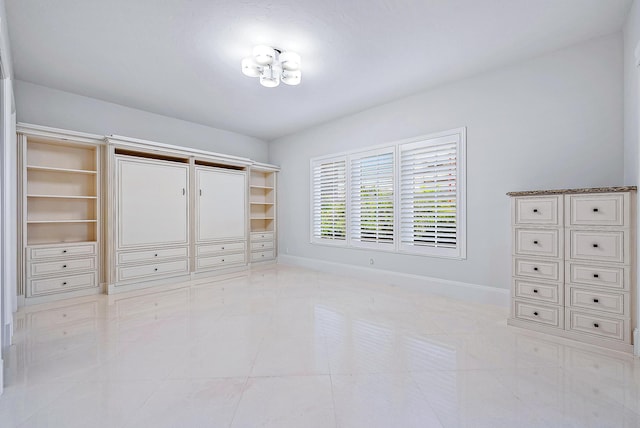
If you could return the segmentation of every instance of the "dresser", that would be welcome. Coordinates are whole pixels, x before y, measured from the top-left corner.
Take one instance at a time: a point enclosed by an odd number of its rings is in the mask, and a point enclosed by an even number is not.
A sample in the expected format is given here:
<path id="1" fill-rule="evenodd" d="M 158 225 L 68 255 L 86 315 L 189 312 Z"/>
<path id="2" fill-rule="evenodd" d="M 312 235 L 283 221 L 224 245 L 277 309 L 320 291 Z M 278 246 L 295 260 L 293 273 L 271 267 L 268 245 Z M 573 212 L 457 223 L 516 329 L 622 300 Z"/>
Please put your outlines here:
<path id="1" fill-rule="evenodd" d="M 636 187 L 621 187 L 511 192 L 512 244 L 512 276 L 510 325 L 531 329 L 626 352 L 633 352 L 633 338 L 636 325 L 635 245 Z"/>

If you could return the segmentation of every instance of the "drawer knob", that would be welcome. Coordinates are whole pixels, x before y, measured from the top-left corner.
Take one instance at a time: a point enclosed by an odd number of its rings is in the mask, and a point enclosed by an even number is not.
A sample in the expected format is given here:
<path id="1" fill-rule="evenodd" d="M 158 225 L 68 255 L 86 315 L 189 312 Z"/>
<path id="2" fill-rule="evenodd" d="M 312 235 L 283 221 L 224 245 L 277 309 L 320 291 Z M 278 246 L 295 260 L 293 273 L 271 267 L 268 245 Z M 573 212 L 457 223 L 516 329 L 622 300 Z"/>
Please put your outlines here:
<path id="1" fill-rule="evenodd" d="M 533 211 L 535 213 L 539 212 L 537 211 L 539 210 L 534 208 Z"/>
<path id="2" fill-rule="evenodd" d="M 597 208 L 593 208 L 593 212 L 597 212 L 600 210 Z"/>
<path id="3" fill-rule="evenodd" d="M 533 313 L 534 316 L 538 316 L 538 312 L 536 311 L 534 312 Z"/>
<path id="4" fill-rule="evenodd" d="M 594 243 L 593 246 L 594 248 L 598 248 L 598 244 L 596 243 Z"/>
<path id="5" fill-rule="evenodd" d="M 226 248 L 224 246 L 220 248 L 223 250 Z"/>
<path id="6" fill-rule="evenodd" d="M 154 271 L 158 271 L 158 268 L 154 268 Z"/>
<path id="7" fill-rule="evenodd" d="M 64 251 L 63 249 L 63 253 L 67 253 L 67 252 L 66 248 Z"/>
<path id="8" fill-rule="evenodd" d="M 220 261 L 224 262 L 226 260 L 223 259 Z"/>
<path id="9" fill-rule="evenodd" d="M 538 267 L 533 267 L 534 272 L 535 271 L 538 271 Z"/>
<path id="10" fill-rule="evenodd" d="M 599 278 L 599 274 L 595 273 L 593 275 L 594 278 Z"/>
<path id="11" fill-rule="evenodd" d="M 535 240 L 532 242 L 537 245 L 539 241 Z"/>
<path id="12" fill-rule="evenodd" d="M 537 289 L 533 289 L 533 293 L 538 293 L 538 290 Z"/>
<path id="13" fill-rule="evenodd" d="M 158 256 L 157 252 L 155 255 L 154 253 L 154 257 L 158 257 Z"/>
<path id="14" fill-rule="evenodd" d="M 598 323 L 594 323 L 593 325 L 595 328 L 599 328 L 599 324 Z"/>
<path id="15" fill-rule="evenodd" d="M 62 283 L 63 286 L 67 285 L 67 282 L 66 281 Z"/>
<path id="16" fill-rule="evenodd" d="M 599 303 L 599 299 L 598 298 L 594 298 L 593 301 L 595 303 Z"/>
<path id="17" fill-rule="evenodd" d="M 61 267 L 66 268 L 67 268 L 67 265 L 64 265 Z"/>

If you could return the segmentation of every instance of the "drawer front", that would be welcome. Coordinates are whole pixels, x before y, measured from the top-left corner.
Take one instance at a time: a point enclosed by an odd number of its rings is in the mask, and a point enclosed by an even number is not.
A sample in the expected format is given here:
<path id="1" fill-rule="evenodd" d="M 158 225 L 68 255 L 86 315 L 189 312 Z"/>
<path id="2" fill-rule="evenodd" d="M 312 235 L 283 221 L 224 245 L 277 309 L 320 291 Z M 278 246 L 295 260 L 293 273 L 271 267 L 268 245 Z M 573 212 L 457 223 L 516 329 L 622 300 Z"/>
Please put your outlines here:
<path id="1" fill-rule="evenodd" d="M 561 226 L 562 216 L 561 211 L 562 209 L 561 196 L 545 196 L 543 197 L 517 197 L 512 199 L 512 220 L 515 225 L 526 224 L 542 225 L 557 226 Z"/>
<path id="2" fill-rule="evenodd" d="M 196 269 L 217 268 L 223 268 L 229 266 L 237 265 L 246 263 L 245 253 L 238 253 L 236 254 L 230 254 L 218 256 L 208 257 L 201 257 L 197 258 L 196 263 Z"/>
<path id="3" fill-rule="evenodd" d="M 569 258 L 576 260 L 588 260 L 621 263 L 628 263 L 629 259 L 628 240 L 628 231 L 624 230 L 620 231 L 599 231 L 577 230 L 567 230 L 570 251 Z"/>
<path id="4" fill-rule="evenodd" d="M 97 272 L 83 274 L 68 276 L 63 276 L 52 278 L 30 280 L 29 284 L 32 296 L 61 292 L 64 292 L 76 289 L 98 287 Z"/>
<path id="5" fill-rule="evenodd" d="M 513 272 L 514 276 L 518 276 L 534 278 L 552 281 L 561 281 L 563 277 L 562 272 L 563 268 L 562 264 L 558 261 L 527 259 L 518 257 L 514 257 L 513 264 Z"/>
<path id="6" fill-rule="evenodd" d="M 269 260 L 274 258 L 275 256 L 274 251 L 261 251 L 259 252 L 252 252 L 251 255 L 251 261 L 254 262 L 258 262 L 264 260 Z"/>
<path id="7" fill-rule="evenodd" d="M 587 333 L 606 338 L 624 341 L 629 341 L 629 321 L 625 319 L 621 319 L 610 317 L 590 314 L 567 309 L 566 314 L 567 329 L 584 333 Z"/>
<path id="8" fill-rule="evenodd" d="M 529 229 L 515 228 L 513 233 L 514 245 L 514 253 L 517 255 L 526 255 L 550 257 L 556 258 L 560 256 L 562 249 L 561 241 L 562 237 L 559 229 Z"/>
<path id="9" fill-rule="evenodd" d="M 172 258 L 183 258 L 188 257 L 188 247 L 181 247 L 179 248 L 159 249 L 128 252 L 118 252 L 118 263 L 121 264 L 141 262 Z"/>
<path id="10" fill-rule="evenodd" d="M 251 250 L 254 251 L 260 251 L 272 249 L 274 248 L 274 242 L 272 241 L 266 241 L 262 242 L 253 242 L 251 245 Z"/>
<path id="11" fill-rule="evenodd" d="M 120 267 L 117 270 L 117 275 L 118 281 L 124 281 L 148 277 L 163 276 L 169 274 L 173 274 L 188 273 L 189 269 L 188 260 L 176 260 L 176 261 L 152 263 L 140 266 Z"/>
<path id="12" fill-rule="evenodd" d="M 630 312 L 629 309 L 629 293 L 619 293 L 605 292 L 589 289 L 585 289 L 574 287 L 567 287 L 566 296 L 567 305 L 574 307 L 607 312 L 619 315 L 628 316 Z"/>
<path id="13" fill-rule="evenodd" d="M 29 260 L 36 260 L 57 257 L 82 256 L 84 255 L 89 256 L 97 254 L 97 245 L 94 243 L 86 243 L 88 244 L 76 245 L 64 245 L 52 247 L 29 247 L 27 252 Z"/>
<path id="14" fill-rule="evenodd" d="M 250 234 L 250 239 L 252 242 L 259 241 L 264 241 L 271 240 L 271 242 L 274 238 L 274 236 L 273 232 L 255 232 Z"/>
<path id="15" fill-rule="evenodd" d="M 540 305 L 536 303 L 531 303 L 517 300 L 513 300 L 513 314 L 514 318 L 519 319 L 536 322 L 550 326 L 561 328 L 563 328 L 563 316 L 562 309 L 559 307 Z"/>
<path id="16" fill-rule="evenodd" d="M 626 210 L 629 203 L 629 198 L 628 194 L 622 193 L 616 193 L 612 194 L 571 195 L 566 195 L 568 211 L 567 214 L 567 224 L 574 226 L 621 226 L 628 225 Z"/>
<path id="17" fill-rule="evenodd" d="M 563 305 L 563 285 L 558 283 L 546 283 L 520 279 L 513 279 L 513 295 L 518 298 L 523 298 L 554 304 Z"/>
<path id="18" fill-rule="evenodd" d="M 197 256 L 204 256 L 217 254 L 232 253 L 242 252 L 245 251 L 245 242 L 234 242 L 230 243 L 211 244 L 203 245 L 199 245 L 196 250 Z"/>
<path id="19" fill-rule="evenodd" d="M 594 286 L 622 290 L 628 290 L 630 282 L 629 275 L 629 268 L 624 267 L 601 266 L 594 264 L 580 264 L 567 262 L 566 273 L 568 283 Z"/>
<path id="20" fill-rule="evenodd" d="M 96 264 L 96 258 L 94 257 L 80 259 L 56 261 L 52 262 L 32 262 L 28 264 L 29 266 L 28 271 L 31 276 L 37 276 L 51 274 L 63 274 L 69 272 L 88 270 L 95 270 Z"/>

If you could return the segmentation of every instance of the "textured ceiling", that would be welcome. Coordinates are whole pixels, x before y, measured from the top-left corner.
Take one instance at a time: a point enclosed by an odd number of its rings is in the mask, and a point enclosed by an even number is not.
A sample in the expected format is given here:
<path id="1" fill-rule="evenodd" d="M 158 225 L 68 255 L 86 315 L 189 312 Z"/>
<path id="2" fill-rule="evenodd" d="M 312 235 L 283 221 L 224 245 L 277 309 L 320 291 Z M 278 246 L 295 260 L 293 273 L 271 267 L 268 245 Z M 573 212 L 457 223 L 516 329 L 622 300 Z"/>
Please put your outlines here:
<path id="1" fill-rule="evenodd" d="M 269 140 L 443 83 L 619 30 L 632 0 L 179 0 L 6 0 L 15 78 L 50 87 Z M 242 76 L 239 63 L 259 43 L 299 52 L 302 57 L 303 84 L 296 87 L 263 88 L 256 79 Z"/>

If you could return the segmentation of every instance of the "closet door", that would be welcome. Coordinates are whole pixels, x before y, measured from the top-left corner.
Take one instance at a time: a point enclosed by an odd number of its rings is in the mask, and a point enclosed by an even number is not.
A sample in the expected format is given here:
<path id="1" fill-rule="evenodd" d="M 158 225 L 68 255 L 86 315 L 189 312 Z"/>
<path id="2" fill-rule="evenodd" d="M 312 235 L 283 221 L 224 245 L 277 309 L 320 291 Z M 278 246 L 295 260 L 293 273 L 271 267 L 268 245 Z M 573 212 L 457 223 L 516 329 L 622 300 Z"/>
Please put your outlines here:
<path id="1" fill-rule="evenodd" d="M 146 159 L 136 159 L 124 156 L 117 156 L 117 187 L 118 249 L 152 245 L 188 244 L 188 184 L 189 166 L 181 163 Z"/>
<path id="2" fill-rule="evenodd" d="M 197 238 L 198 242 L 217 240 L 246 239 L 247 228 L 246 217 L 246 172 L 213 168 L 197 167 L 196 172 L 196 182 Z"/>

